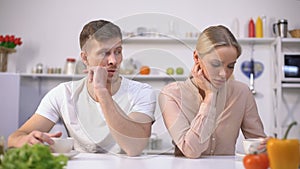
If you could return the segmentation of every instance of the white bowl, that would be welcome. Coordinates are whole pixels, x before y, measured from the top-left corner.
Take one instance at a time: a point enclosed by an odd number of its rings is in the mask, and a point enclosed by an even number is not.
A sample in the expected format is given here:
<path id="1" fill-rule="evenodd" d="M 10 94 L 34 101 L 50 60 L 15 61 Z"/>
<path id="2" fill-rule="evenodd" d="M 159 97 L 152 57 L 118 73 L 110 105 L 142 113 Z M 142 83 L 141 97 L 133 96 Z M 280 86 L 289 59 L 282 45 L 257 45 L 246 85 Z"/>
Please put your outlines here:
<path id="1" fill-rule="evenodd" d="M 52 145 L 50 145 L 51 150 L 55 153 L 69 153 L 73 148 L 74 143 L 74 139 L 70 137 L 64 138 L 53 138 L 55 137 L 51 138 L 54 142 L 54 144 Z"/>
<path id="2" fill-rule="evenodd" d="M 243 146 L 245 154 L 249 154 L 254 152 L 257 151 L 258 151 L 258 147 L 261 143 L 263 140 L 263 138 L 251 138 L 243 140 Z"/>

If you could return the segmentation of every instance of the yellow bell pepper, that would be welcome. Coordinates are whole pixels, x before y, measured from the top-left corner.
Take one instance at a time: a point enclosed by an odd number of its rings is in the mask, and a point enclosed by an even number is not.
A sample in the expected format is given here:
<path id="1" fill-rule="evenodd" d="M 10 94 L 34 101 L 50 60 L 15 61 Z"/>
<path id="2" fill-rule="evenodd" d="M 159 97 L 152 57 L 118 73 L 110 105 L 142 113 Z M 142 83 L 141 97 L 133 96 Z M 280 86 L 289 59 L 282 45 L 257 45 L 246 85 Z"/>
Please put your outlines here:
<path id="1" fill-rule="evenodd" d="M 270 168 L 273 169 L 298 169 L 300 161 L 299 143 L 299 139 L 286 139 L 289 131 L 292 126 L 297 124 L 296 122 L 292 122 L 294 123 L 290 124 L 287 130 L 283 139 L 279 139 L 273 138 L 269 139 L 267 143 L 267 151 L 270 163 Z"/>

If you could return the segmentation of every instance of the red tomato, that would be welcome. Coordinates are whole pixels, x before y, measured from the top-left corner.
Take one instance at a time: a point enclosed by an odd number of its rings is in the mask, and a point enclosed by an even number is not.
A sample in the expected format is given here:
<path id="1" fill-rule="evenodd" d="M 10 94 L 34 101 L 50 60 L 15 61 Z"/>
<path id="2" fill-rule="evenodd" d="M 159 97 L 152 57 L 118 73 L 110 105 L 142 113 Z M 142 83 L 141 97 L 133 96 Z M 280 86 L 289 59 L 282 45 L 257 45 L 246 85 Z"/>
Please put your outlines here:
<path id="1" fill-rule="evenodd" d="M 268 169 L 269 165 L 269 161 L 268 157 L 266 153 L 261 153 L 259 154 L 249 154 L 244 157 L 243 160 L 244 167 L 247 169 Z"/>

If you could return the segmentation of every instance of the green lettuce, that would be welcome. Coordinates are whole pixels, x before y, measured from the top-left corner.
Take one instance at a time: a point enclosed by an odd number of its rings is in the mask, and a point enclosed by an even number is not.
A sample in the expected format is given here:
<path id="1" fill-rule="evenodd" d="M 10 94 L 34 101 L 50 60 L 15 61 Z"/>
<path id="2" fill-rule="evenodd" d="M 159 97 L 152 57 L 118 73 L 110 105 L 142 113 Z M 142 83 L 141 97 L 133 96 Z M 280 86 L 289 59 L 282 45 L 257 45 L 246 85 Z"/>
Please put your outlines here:
<path id="1" fill-rule="evenodd" d="M 49 147 L 45 145 L 40 144 L 36 144 L 32 146 L 28 146 L 27 144 L 20 148 L 13 148 L 8 150 L 4 155 L 1 161 L 0 165 L 0 169 L 63 169 L 63 167 L 67 165 L 68 159 L 66 156 L 62 155 L 57 156 L 53 156 Z"/>

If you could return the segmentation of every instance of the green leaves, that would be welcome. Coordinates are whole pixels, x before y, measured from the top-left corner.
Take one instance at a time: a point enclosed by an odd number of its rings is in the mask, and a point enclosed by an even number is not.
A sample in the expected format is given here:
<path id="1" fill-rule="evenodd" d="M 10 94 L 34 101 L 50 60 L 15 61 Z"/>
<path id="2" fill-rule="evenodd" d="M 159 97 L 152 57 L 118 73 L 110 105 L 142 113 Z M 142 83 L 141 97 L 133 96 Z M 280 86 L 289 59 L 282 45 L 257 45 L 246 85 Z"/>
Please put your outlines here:
<path id="1" fill-rule="evenodd" d="M 55 156 L 52 155 L 50 150 L 48 146 L 39 144 L 37 144 L 32 146 L 26 145 L 20 148 L 16 148 L 10 149 L 6 152 L 2 160 L 1 164 L 0 169 L 63 169 L 64 166 L 67 165 L 68 158 L 67 157 L 63 155 Z"/>

